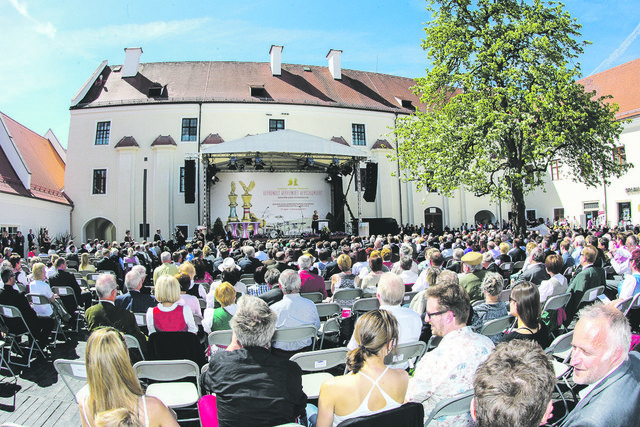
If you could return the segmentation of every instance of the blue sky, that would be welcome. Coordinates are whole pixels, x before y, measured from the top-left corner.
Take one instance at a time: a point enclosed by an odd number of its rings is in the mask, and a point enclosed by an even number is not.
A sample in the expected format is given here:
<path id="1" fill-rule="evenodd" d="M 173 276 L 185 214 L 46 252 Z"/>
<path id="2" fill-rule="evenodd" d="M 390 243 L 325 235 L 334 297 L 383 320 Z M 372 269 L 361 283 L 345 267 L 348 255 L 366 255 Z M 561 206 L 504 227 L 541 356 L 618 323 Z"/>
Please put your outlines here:
<path id="1" fill-rule="evenodd" d="M 105 2 L 68 0 L 0 0 L 0 110 L 42 136 L 50 127 L 66 147 L 68 134 L 70 101 L 104 59 L 111 64 L 123 64 L 125 47 L 143 47 L 141 62 L 220 60 L 267 62 L 271 44 L 284 45 L 282 62 L 325 66 L 328 49 L 342 49 L 342 67 L 412 77 L 421 77 L 427 64 L 426 56 L 419 46 L 424 35 L 423 25 L 429 18 L 423 0 L 404 0 L 242 1 L 197 0 L 177 1 L 110 0 Z M 583 39 L 593 42 L 579 60 L 585 76 L 640 57 L 640 17 L 637 13 L 638 0 L 599 1 L 593 0 L 567 0 L 566 7 L 582 26 Z"/>

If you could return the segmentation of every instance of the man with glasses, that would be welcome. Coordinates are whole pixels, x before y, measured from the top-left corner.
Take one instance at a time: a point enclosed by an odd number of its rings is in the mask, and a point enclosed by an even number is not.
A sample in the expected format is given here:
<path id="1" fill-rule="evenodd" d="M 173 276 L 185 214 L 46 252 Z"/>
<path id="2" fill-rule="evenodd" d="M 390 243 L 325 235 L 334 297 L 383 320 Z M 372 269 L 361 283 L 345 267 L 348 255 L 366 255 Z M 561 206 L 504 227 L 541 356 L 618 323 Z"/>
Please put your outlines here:
<path id="1" fill-rule="evenodd" d="M 490 354 L 495 345 L 489 338 L 473 332 L 466 324 L 471 307 L 468 293 L 460 285 L 453 283 L 442 283 L 428 288 L 426 292 L 426 318 L 431 326 L 432 334 L 443 338 L 436 349 L 426 354 L 416 366 L 414 377 L 410 379 L 406 397 L 407 401 L 422 402 L 426 419 L 437 404 L 442 400 L 472 389 L 474 374 L 477 368 Z M 439 425 L 446 426 L 473 425 L 470 414 L 445 418 Z"/>

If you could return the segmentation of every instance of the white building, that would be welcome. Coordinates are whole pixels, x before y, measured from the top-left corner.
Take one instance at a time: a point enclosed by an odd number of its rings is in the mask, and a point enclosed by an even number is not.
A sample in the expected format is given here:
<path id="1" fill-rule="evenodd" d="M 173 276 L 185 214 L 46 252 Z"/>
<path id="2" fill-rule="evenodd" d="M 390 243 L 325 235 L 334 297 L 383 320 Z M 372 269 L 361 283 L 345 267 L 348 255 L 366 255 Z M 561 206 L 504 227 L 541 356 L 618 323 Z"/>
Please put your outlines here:
<path id="1" fill-rule="evenodd" d="M 347 204 L 339 229 L 352 217 L 392 217 L 400 223 L 432 223 L 452 227 L 484 220 L 508 219 L 509 204 L 490 204 L 487 198 L 477 198 L 460 190 L 453 198 L 445 198 L 435 193 L 417 192 L 413 184 L 400 182 L 396 177 L 401 166 L 386 157 L 396 147 L 391 135 L 396 119 L 421 107 L 411 88 L 416 82 L 407 78 L 341 68 L 341 51 L 331 50 L 327 56 L 328 67 L 282 64 L 282 46 L 271 46 L 270 62 L 186 62 L 140 63 L 141 48 L 126 49 L 124 65 L 109 66 L 105 60 L 72 100 L 65 190 L 74 202 L 72 234 L 80 241 L 96 237 L 119 241 L 129 229 L 137 240 L 160 229 L 165 239 L 178 225 L 190 236 L 197 226 L 228 219 L 235 194 L 237 219 L 244 217 L 241 183 L 250 188 L 251 220 L 282 229 L 308 230 L 313 210 L 339 218 L 341 209 L 335 185 L 329 183 L 328 170 L 336 160 L 340 171 L 345 165 L 365 167 L 364 161 L 378 165 L 374 202 L 368 202 L 355 191 L 355 174 L 341 177 Z M 568 183 L 555 181 L 546 195 L 534 194 L 528 200 L 529 216 L 552 218 L 555 212 L 578 217 L 596 200 L 604 207 L 604 191 L 577 193 Z M 622 195 L 618 190 L 607 189 L 610 216 Z M 195 160 L 195 179 L 186 160 Z M 262 159 L 261 168 L 256 168 L 255 159 Z M 232 185 L 237 185 L 236 193 L 230 194 Z M 192 193 L 194 203 L 186 203 Z"/>
<path id="2" fill-rule="evenodd" d="M 50 129 L 44 137 L 37 134 L 4 114 L 0 112 L 0 229 L 7 231 L 12 238 L 20 230 L 25 237 L 25 252 L 28 252 L 26 236 L 30 228 L 37 235 L 41 228 L 47 228 L 51 239 L 70 232 L 71 228 L 71 212 L 74 204 L 64 191 L 66 153 Z"/>

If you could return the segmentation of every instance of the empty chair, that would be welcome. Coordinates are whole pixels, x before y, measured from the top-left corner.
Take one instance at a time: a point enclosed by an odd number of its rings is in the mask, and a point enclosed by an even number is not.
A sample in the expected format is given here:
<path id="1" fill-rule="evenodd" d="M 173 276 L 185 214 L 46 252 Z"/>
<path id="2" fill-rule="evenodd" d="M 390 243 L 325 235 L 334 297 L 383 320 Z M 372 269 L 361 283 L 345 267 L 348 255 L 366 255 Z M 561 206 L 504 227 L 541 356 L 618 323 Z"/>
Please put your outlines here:
<path id="1" fill-rule="evenodd" d="M 330 317 L 341 313 L 341 306 L 337 303 L 317 303 L 316 307 L 318 314 L 321 319 Z"/>
<path id="2" fill-rule="evenodd" d="M 66 286 L 52 286 L 51 288 L 52 292 L 62 297 L 65 296 L 72 296 L 74 303 L 75 307 L 76 321 L 75 332 L 78 332 L 79 326 L 80 321 L 85 321 L 85 311 L 83 307 L 79 305 L 74 292 L 73 288 Z"/>
<path id="3" fill-rule="evenodd" d="M 16 365 L 30 367 L 33 351 L 35 350 L 40 353 L 42 357 L 46 357 L 36 338 L 30 330 L 19 309 L 15 307 L 6 305 L 0 305 L 0 317 L 3 321 L 3 333 L 7 342 L 8 355 L 7 362 L 12 363 Z M 24 364 L 11 360 L 12 350 L 19 354 L 24 354 L 28 351 L 26 355 L 27 364 Z M 15 320 L 15 323 L 19 323 L 21 327 L 15 329 L 11 329 L 6 326 L 8 320 Z M 23 337 L 28 338 L 27 342 L 23 343 Z"/>
<path id="4" fill-rule="evenodd" d="M 80 360 L 56 359 L 54 362 L 54 368 L 77 403 L 77 398 L 76 396 L 81 389 L 87 386 L 87 375 L 85 362 Z"/>
<path id="5" fill-rule="evenodd" d="M 346 301 L 351 301 L 361 297 L 362 295 L 362 289 L 357 288 L 355 289 L 338 289 L 333 295 L 333 302 Z"/>
<path id="6" fill-rule="evenodd" d="M 335 317 L 330 317 L 326 322 L 322 324 L 320 329 L 318 333 L 321 338 L 319 349 L 322 349 L 324 345 L 324 341 L 327 336 L 329 336 L 329 339 L 336 342 L 339 340 L 340 330 L 340 322 L 339 318 Z"/>
<path id="7" fill-rule="evenodd" d="M 143 361 L 136 363 L 133 367 L 135 373 L 138 379 L 143 380 L 159 381 L 148 385 L 145 395 L 155 397 L 162 401 L 166 406 L 172 409 L 178 409 L 196 405 L 200 397 L 200 370 L 197 364 L 189 360 L 168 360 L 164 361 Z M 200 418 L 193 418 L 181 419 L 178 421 L 196 421 Z M 195 383 L 190 381 L 183 381 L 187 378 L 195 378 Z"/>
<path id="8" fill-rule="evenodd" d="M 321 384 L 326 380 L 333 377 L 327 370 L 346 363 L 346 357 L 349 350 L 345 347 L 329 349 L 298 353 L 292 356 L 290 360 L 296 362 L 303 371 L 311 372 L 302 376 L 302 382 L 303 390 L 309 399 L 313 399 L 318 398 Z"/>

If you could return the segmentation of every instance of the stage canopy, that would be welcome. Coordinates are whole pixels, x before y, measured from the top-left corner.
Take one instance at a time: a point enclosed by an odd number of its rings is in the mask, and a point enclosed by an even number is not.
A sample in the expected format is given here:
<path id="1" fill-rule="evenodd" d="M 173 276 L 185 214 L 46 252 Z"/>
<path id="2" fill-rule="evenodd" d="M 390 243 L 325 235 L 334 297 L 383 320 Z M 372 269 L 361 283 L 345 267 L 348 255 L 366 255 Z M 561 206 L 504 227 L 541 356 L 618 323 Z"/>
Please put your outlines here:
<path id="1" fill-rule="evenodd" d="M 340 138 L 343 142 L 338 142 L 292 130 L 288 129 L 256 135 L 250 135 L 232 141 L 201 145 L 201 154 L 204 160 L 208 160 L 209 165 L 214 165 L 221 171 L 230 170 L 229 166 L 230 160 L 234 158 L 237 169 L 232 170 L 256 169 L 256 159 L 260 159 L 265 171 L 278 171 L 305 170 L 309 172 L 324 172 L 332 165 L 340 165 L 365 160 L 367 156 L 364 152 L 347 144 Z"/>

